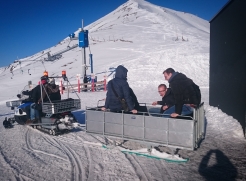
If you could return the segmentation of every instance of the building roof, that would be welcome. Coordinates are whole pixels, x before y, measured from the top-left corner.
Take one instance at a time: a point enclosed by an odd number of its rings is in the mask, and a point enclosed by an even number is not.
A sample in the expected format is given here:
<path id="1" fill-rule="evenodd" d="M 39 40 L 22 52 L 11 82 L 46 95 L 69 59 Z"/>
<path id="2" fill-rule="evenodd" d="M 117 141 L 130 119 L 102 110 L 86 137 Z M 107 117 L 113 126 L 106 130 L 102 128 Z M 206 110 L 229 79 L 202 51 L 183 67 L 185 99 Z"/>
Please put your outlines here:
<path id="1" fill-rule="evenodd" d="M 216 20 L 217 15 L 218 17 L 220 13 L 221 14 L 233 1 L 236 1 L 234 0 L 228 0 L 228 2 L 217 12 L 218 13 L 214 15 L 213 17 L 209 22 L 211 23 L 215 18 Z"/>

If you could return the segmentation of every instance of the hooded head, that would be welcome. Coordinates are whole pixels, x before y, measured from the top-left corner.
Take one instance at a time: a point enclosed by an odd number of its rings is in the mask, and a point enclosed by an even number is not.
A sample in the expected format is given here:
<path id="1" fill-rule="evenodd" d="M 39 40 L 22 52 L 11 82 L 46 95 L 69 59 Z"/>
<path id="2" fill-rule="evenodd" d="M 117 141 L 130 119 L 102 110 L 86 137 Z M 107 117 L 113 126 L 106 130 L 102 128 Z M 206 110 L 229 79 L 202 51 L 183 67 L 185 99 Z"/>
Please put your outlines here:
<path id="1" fill-rule="evenodd" d="M 116 68 L 116 72 L 115 76 L 116 78 L 125 79 L 126 81 L 127 77 L 127 73 L 128 71 L 124 66 L 120 65 Z"/>

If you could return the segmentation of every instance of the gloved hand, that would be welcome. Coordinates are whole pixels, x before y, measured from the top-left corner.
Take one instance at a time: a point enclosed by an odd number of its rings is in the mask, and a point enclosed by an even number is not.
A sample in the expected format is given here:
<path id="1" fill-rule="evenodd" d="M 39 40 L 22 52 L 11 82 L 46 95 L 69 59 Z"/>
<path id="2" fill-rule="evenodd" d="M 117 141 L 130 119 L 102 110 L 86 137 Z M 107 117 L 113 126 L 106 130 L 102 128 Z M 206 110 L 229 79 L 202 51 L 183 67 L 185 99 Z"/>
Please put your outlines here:
<path id="1" fill-rule="evenodd" d="M 21 97 L 21 94 L 17 94 L 17 96 L 20 100 Z"/>

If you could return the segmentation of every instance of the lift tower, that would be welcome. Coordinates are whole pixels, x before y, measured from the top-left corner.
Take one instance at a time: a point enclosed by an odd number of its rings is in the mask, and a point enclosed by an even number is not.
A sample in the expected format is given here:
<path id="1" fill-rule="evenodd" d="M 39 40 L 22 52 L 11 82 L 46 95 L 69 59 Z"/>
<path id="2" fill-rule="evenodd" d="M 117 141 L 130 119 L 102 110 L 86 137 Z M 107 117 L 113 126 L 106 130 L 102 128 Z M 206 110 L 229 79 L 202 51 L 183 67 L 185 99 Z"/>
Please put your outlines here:
<path id="1" fill-rule="evenodd" d="M 79 33 L 79 47 L 81 47 L 82 57 L 82 74 L 83 82 L 85 83 L 89 82 L 87 81 L 86 68 L 87 70 L 86 61 L 86 47 L 90 46 L 89 45 L 88 36 L 88 30 L 84 30 L 83 27 L 83 19 L 82 22 L 82 27 L 80 32 Z"/>

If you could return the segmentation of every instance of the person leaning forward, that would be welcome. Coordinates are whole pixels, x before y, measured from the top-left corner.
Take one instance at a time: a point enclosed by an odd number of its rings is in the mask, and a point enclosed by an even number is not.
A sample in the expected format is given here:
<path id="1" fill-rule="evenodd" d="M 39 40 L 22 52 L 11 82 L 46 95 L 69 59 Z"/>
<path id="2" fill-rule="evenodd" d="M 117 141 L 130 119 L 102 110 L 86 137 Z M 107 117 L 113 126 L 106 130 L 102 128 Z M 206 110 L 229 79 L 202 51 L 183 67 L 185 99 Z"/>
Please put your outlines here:
<path id="1" fill-rule="evenodd" d="M 106 97 L 105 106 L 101 108 L 104 112 L 107 108 L 108 109 L 113 112 L 121 112 L 123 109 L 121 102 L 118 98 L 123 99 L 126 101 L 129 111 L 133 113 L 137 113 L 137 110 L 133 108 L 135 106 L 131 96 L 130 88 L 128 83 L 127 80 L 127 73 L 128 71 L 124 66 L 120 65 L 116 68 L 115 78 L 109 81 L 108 84 L 108 89 Z M 117 93 L 118 97 L 116 96 Z"/>
<path id="2" fill-rule="evenodd" d="M 169 81 L 169 86 L 171 89 L 173 93 L 175 101 L 175 105 L 166 111 L 165 110 L 165 114 L 170 114 L 172 118 L 173 117 L 176 117 L 180 115 L 184 115 L 184 116 L 192 114 L 193 110 L 192 106 L 193 107 L 199 106 L 199 105 L 201 101 L 201 95 L 199 87 L 189 78 L 185 75 L 181 73 L 177 72 L 173 69 L 172 68 L 168 68 L 163 72 L 165 80 Z"/>

